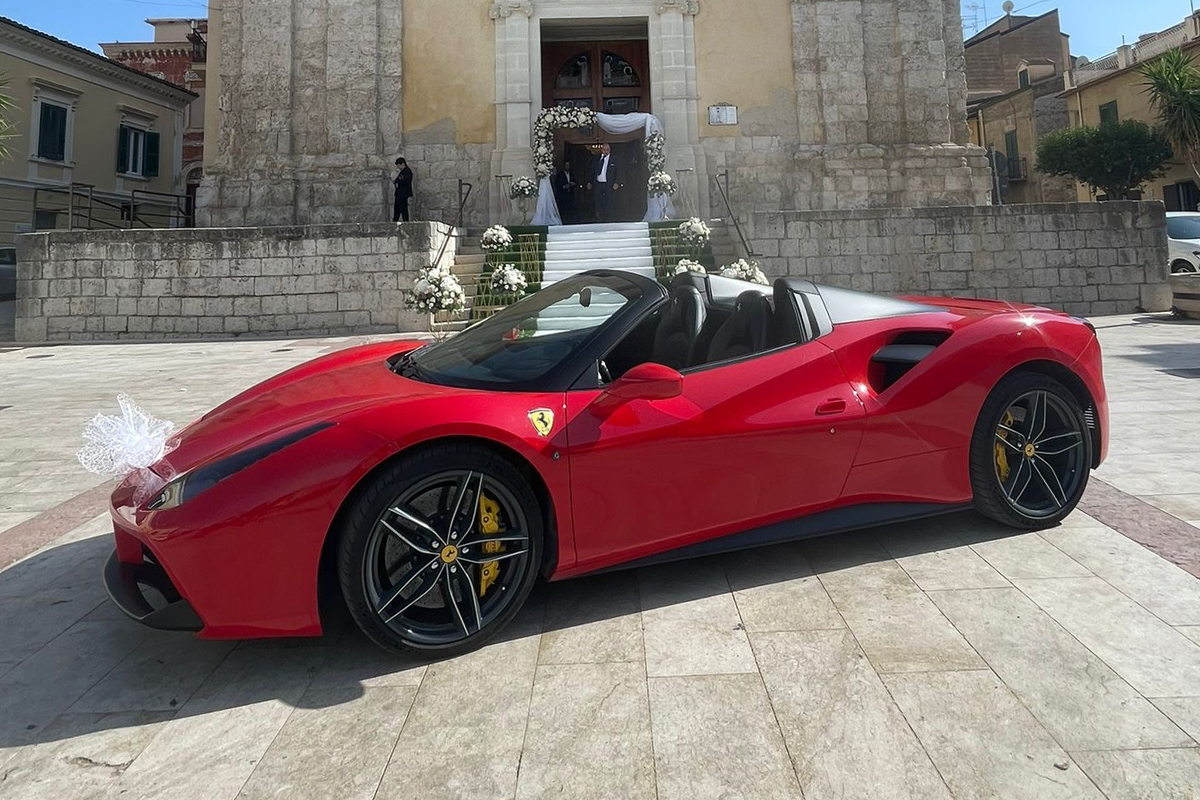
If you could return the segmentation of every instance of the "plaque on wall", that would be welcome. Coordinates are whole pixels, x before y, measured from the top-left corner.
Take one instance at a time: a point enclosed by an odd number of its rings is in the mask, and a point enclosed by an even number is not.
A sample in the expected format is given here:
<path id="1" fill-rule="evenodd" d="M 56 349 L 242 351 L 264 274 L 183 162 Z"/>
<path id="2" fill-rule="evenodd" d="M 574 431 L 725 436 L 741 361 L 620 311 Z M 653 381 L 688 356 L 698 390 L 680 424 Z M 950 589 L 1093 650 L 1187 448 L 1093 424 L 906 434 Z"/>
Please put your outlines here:
<path id="1" fill-rule="evenodd" d="M 738 109 L 736 105 L 728 104 L 716 104 L 709 107 L 709 124 L 712 126 L 725 126 L 738 124 Z"/>

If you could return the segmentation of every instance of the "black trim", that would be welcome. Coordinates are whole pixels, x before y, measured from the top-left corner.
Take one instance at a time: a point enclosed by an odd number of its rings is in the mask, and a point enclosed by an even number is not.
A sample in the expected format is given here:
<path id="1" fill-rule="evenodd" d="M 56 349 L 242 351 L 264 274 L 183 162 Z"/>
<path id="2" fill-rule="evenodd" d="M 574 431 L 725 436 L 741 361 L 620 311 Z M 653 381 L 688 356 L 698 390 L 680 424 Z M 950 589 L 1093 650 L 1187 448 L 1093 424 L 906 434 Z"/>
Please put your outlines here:
<path id="1" fill-rule="evenodd" d="M 1200 301 L 1200 293 L 1186 293 L 1174 292 L 1173 295 L 1175 299 L 1180 300 Z"/>
<path id="2" fill-rule="evenodd" d="M 104 567 L 104 582 L 107 593 L 117 607 L 129 617 L 142 624 L 156 629 L 182 631 L 199 631 L 205 626 L 190 604 L 180 596 L 162 567 L 153 561 L 145 560 L 136 564 L 121 561 L 115 549 Z M 142 589 L 143 585 L 151 587 L 168 601 L 163 607 L 155 608 L 146 598 Z"/>
<path id="3" fill-rule="evenodd" d="M 889 503 L 869 503 L 819 513 L 724 536 L 596 571 L 600 573 L 635 568 L 777 544 L 860 529 L 890 523 L 908 521 L 958 512 L 971 508 L 971 504 Z"/>

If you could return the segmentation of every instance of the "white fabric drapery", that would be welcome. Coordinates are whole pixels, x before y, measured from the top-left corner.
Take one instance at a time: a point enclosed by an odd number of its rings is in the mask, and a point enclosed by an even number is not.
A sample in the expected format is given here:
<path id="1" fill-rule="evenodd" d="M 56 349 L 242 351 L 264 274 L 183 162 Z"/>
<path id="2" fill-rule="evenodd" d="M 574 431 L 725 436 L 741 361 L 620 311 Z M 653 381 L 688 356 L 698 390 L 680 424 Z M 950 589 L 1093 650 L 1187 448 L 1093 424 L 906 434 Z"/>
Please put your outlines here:
<path id="1" fill-rule="evenodd" d="M 662 122 L 650 113 L 633 113 L 618 115 L 599 113 L 596 116 L 596 123 L 602 131 L 616 135 L 624 135 L 643 129 L 645 139 L 655 133 L 664 134 Z M 562 225 L 562 220 L 554 194 L 550 175 L 540 180 L 537 206 L 532 224 L 551 226 Z M 677 212 L 670 196 L 650 196 L 647 190 L 647 211 L 643 221 L 650 222 L 674 218 Z"/>

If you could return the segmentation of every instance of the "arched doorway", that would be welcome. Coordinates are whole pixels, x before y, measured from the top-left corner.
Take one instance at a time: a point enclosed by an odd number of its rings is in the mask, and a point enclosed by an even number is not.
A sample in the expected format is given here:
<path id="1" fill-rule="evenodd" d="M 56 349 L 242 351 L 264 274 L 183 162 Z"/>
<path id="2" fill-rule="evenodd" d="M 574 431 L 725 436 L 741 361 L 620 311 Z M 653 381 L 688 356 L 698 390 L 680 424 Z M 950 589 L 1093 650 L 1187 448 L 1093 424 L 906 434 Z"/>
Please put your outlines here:
<path id="1" fill-rule="evenodd" d="M 648 41 L 643 40 L 620 41 L 548 41 L 543 43 L 543 97 L 546 105 L 584 107 L 608 114 L 651 112 Z M 619 181 L 622 187 L 617 197 L 614 221 L 633 221 L 642 219 L 646 211 L 644 186 L 647 179 L 642 135 L 636 134 L 620 137 L 604 136 L 598 129 L 560 131 L 556 136 L 556 166 L 569 164 L 574 188 L 566 198 L 556 191 L 565 223 L 596 221 L 592 195 L 587 188 L 598 160 L 601 137 L 612 146 L 613 158 L 620 168 Z"/>

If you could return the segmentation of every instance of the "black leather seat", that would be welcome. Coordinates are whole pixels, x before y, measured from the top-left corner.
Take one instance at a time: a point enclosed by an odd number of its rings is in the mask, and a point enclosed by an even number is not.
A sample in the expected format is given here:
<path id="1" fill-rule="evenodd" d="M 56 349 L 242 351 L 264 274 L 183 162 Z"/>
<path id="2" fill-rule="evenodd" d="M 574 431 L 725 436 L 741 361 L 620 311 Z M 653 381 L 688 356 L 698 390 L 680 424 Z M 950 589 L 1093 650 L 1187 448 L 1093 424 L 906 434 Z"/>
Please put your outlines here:
<path id="1" fill-rule="evenodd" d="M 707 363 L 743 357 L 767 350 L 772 328 L 773 313 L 770 300 L 760 292 L 747 291 L 738 296 L 733 314 L 721 327 L 714 336 L 708 351 Z"/>
<path id="2" fill-rule="evenodd" d="M 678 370 L 684 369 L 696 363 L 697 355 L 697 345 L 706 317 L 706 308 L 703 294 L 694 285 L 680 285 L 672 291 L 668 306 L 664 311 L 655 334 L 653 350 L 653 361 Z"/>

